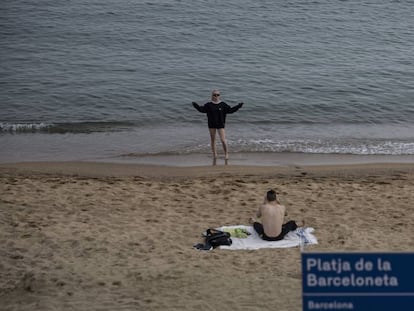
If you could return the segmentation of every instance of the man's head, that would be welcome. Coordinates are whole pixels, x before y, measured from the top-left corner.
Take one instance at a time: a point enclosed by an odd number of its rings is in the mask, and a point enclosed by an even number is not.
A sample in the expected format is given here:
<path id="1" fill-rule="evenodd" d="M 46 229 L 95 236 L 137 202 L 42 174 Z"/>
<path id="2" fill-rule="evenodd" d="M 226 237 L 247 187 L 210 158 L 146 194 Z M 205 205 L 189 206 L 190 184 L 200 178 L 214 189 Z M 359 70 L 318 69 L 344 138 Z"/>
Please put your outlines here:
<path id="1" fill-rule="evenodd" d="M 266 197 L 267 201 L 272 202 L 277 200 L 276 192 L 272 189 L 268 191 L 266 195 Z"/>
<path id="2" fill-rule="evenodd" d="M 219 101 L 220 97 L 220 91 L 216 89 L 215 88 L 212 92 L 212 96 L 211 97 L 213 101 Z"/>

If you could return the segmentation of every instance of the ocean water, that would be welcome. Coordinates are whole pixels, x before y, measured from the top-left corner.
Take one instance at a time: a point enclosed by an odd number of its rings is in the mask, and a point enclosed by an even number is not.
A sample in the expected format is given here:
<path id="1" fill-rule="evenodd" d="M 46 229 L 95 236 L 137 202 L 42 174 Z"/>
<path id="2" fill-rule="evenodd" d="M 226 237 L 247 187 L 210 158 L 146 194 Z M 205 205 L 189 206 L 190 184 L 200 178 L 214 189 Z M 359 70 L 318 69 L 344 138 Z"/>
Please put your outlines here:
<path id="1" fill-rule="evenodd" d="M 351 0 L 347 1 L 315 0 L 196 0 L 192 1 L 176 0 L 42 0 L 38 1 L 1 0 L 0 8 L 0 162 L 43 160 L 87 160 L 111 158 L 137 158 L 147 155 L 170 154 L 208 154 L 210 149 L 206 118 L 191 106 L 192 100 L 202 104 L 209 100 L 212 89 L 219 88 L 224 101 L 231 105 L 244 102 L 243 108 L 228 117 L 225 130 L 231 152 L 381 155 L 414 155 L 414 3 L 408 0 Z"/>

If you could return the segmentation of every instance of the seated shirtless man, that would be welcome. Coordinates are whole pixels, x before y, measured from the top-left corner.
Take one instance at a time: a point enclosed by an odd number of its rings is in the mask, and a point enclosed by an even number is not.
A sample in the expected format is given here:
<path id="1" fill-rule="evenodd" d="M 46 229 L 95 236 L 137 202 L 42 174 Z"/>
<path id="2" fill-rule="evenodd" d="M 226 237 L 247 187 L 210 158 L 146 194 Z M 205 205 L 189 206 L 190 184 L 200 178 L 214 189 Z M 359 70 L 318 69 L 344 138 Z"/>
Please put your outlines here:
<path id="1" fill-rule="evenodd" d="M 253 217 L 251 220 L 253 222 L 253 226 L 255 230 L 263 240 L 271 241 L 275 241 L 282 240 L 287 233 L 296 229 L 298 225 L 295 221 L 289 221 L 284 224 L 284 218 L 286 209 L 285 206 L 281 205 L 277 199 L 275 190 L 269 190 L 265 197 L 264 203 L 260 207 L 256 214 L 256 216 L 261 218 L 261 223 L 257 222 Z M 302 226 L 304 225 L 303 221 L 300 225 Z"/>

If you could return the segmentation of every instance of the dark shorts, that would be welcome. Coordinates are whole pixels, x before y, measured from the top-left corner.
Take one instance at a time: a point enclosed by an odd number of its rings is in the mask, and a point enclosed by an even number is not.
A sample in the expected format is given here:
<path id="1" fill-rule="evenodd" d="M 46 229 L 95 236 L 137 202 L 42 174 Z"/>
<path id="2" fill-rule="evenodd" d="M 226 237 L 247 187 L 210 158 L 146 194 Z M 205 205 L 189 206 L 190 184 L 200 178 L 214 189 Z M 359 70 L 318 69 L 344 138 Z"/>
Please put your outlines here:
<path id="1" fill-rule="evenodd" d="M 208 122 L 208 127 L 211 128 L 218 129 L 225 128 L 225 124 L 217 122 Z"/>
<path id="2" fill-rule="evenodd" d="M 280 234 L 278 236 L 274 237 L 270 237 L 265 234 L 264 229 L 261 223 L 257 222 L 254 222 L 253 226 L 255 230 L 263 240 L 270 241 L 278 241 L 283 239 L 288 232 L 293 231 L 298 227 L 295 221 L 288 221 L 288 222 L 282 225 L 282 230 Z"/>

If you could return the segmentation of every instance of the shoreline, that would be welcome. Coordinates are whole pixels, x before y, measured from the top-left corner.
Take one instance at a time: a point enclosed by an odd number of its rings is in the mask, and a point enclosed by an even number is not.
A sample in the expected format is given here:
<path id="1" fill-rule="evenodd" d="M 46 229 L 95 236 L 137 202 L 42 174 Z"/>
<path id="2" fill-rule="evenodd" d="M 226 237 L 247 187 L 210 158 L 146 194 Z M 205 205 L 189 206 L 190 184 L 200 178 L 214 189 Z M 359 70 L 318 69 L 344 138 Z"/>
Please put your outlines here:
<path id="1" fill-rule="evenodd" d="M 5 171 L 32 172 L 52 174 L 60 174 L 94 176 L 134 176 L 138 175 L 158 177 L 185 176 L 195 176 L 221 174 L 264 174 L 274 171 L 281 173 L 295 173 L 306 170 L 314 172 L 343 171 L 353 171 L 357 173 L 362 170 L 386 170 L 391 169 L 409 170 L 414 169 L 414 155 L 400 156 L 378 155 L 358 155 L 324 154 L 282 153 L 237 153 L 231 154 L 227 166 L 223 157 L 219 157 L 216 161 L 216 165 L 213 165 L 213 158 L 208 154 L 166 155 L 152 155 L 131 157 L 60 161 L 62 160 L 53 161 L 49 160 L 41 161 L 0 162 L 0 172 Z"/>
<path id="2" fill-rule="evenodd" d="M 162 165 L 121 163 L 69 161 L 67 162 L 27 162 L 0 164 L 0 175 L 23 175 L 27 176 L 36 175 L 79 176 L 88 178 L 123 177 L 135 177 L 162 180 L 174 179 L 199 178 L 215 176 L 231 177 L 244 176 L 249 177 L 253 176 L 258 177 L 280 176 L 285 177 L 293 176 L 297 177 L 348 176 L 390 175 L 403 173 L 414 174 L 414 164 L 410 163 L 367 163 L 323 165 L 294 165 L 286 166 L 276 165 L 272 166 L 268 165 L 236 165 L 196 166 L 172 166 Z"/>
<path id="3" fill-rule="evenodd" d="M 275 152 L 242 152 L 240 153 L 230 153 L 229 165 L 256 166 L 309 166 L 332 165 L 364 164 L 383 163 L 409 163 L 414 164 L 414 155 L 365 155 L 343 154 L 294 153 L 290 152 L 283 153 Z M 213 157 L 209 154 L 183 154 L 179 155 L 163 154 L 157 154 L 153 155 L 126 156 L 122 157 L 91 160 L 93 162 L 124 163 L 154 165 L 162 165 L 178 167 L 199 166 L 213 166 Z M 216 160 L 216 166 L 225 165 L 224 155 L 220 155 Z"/>

